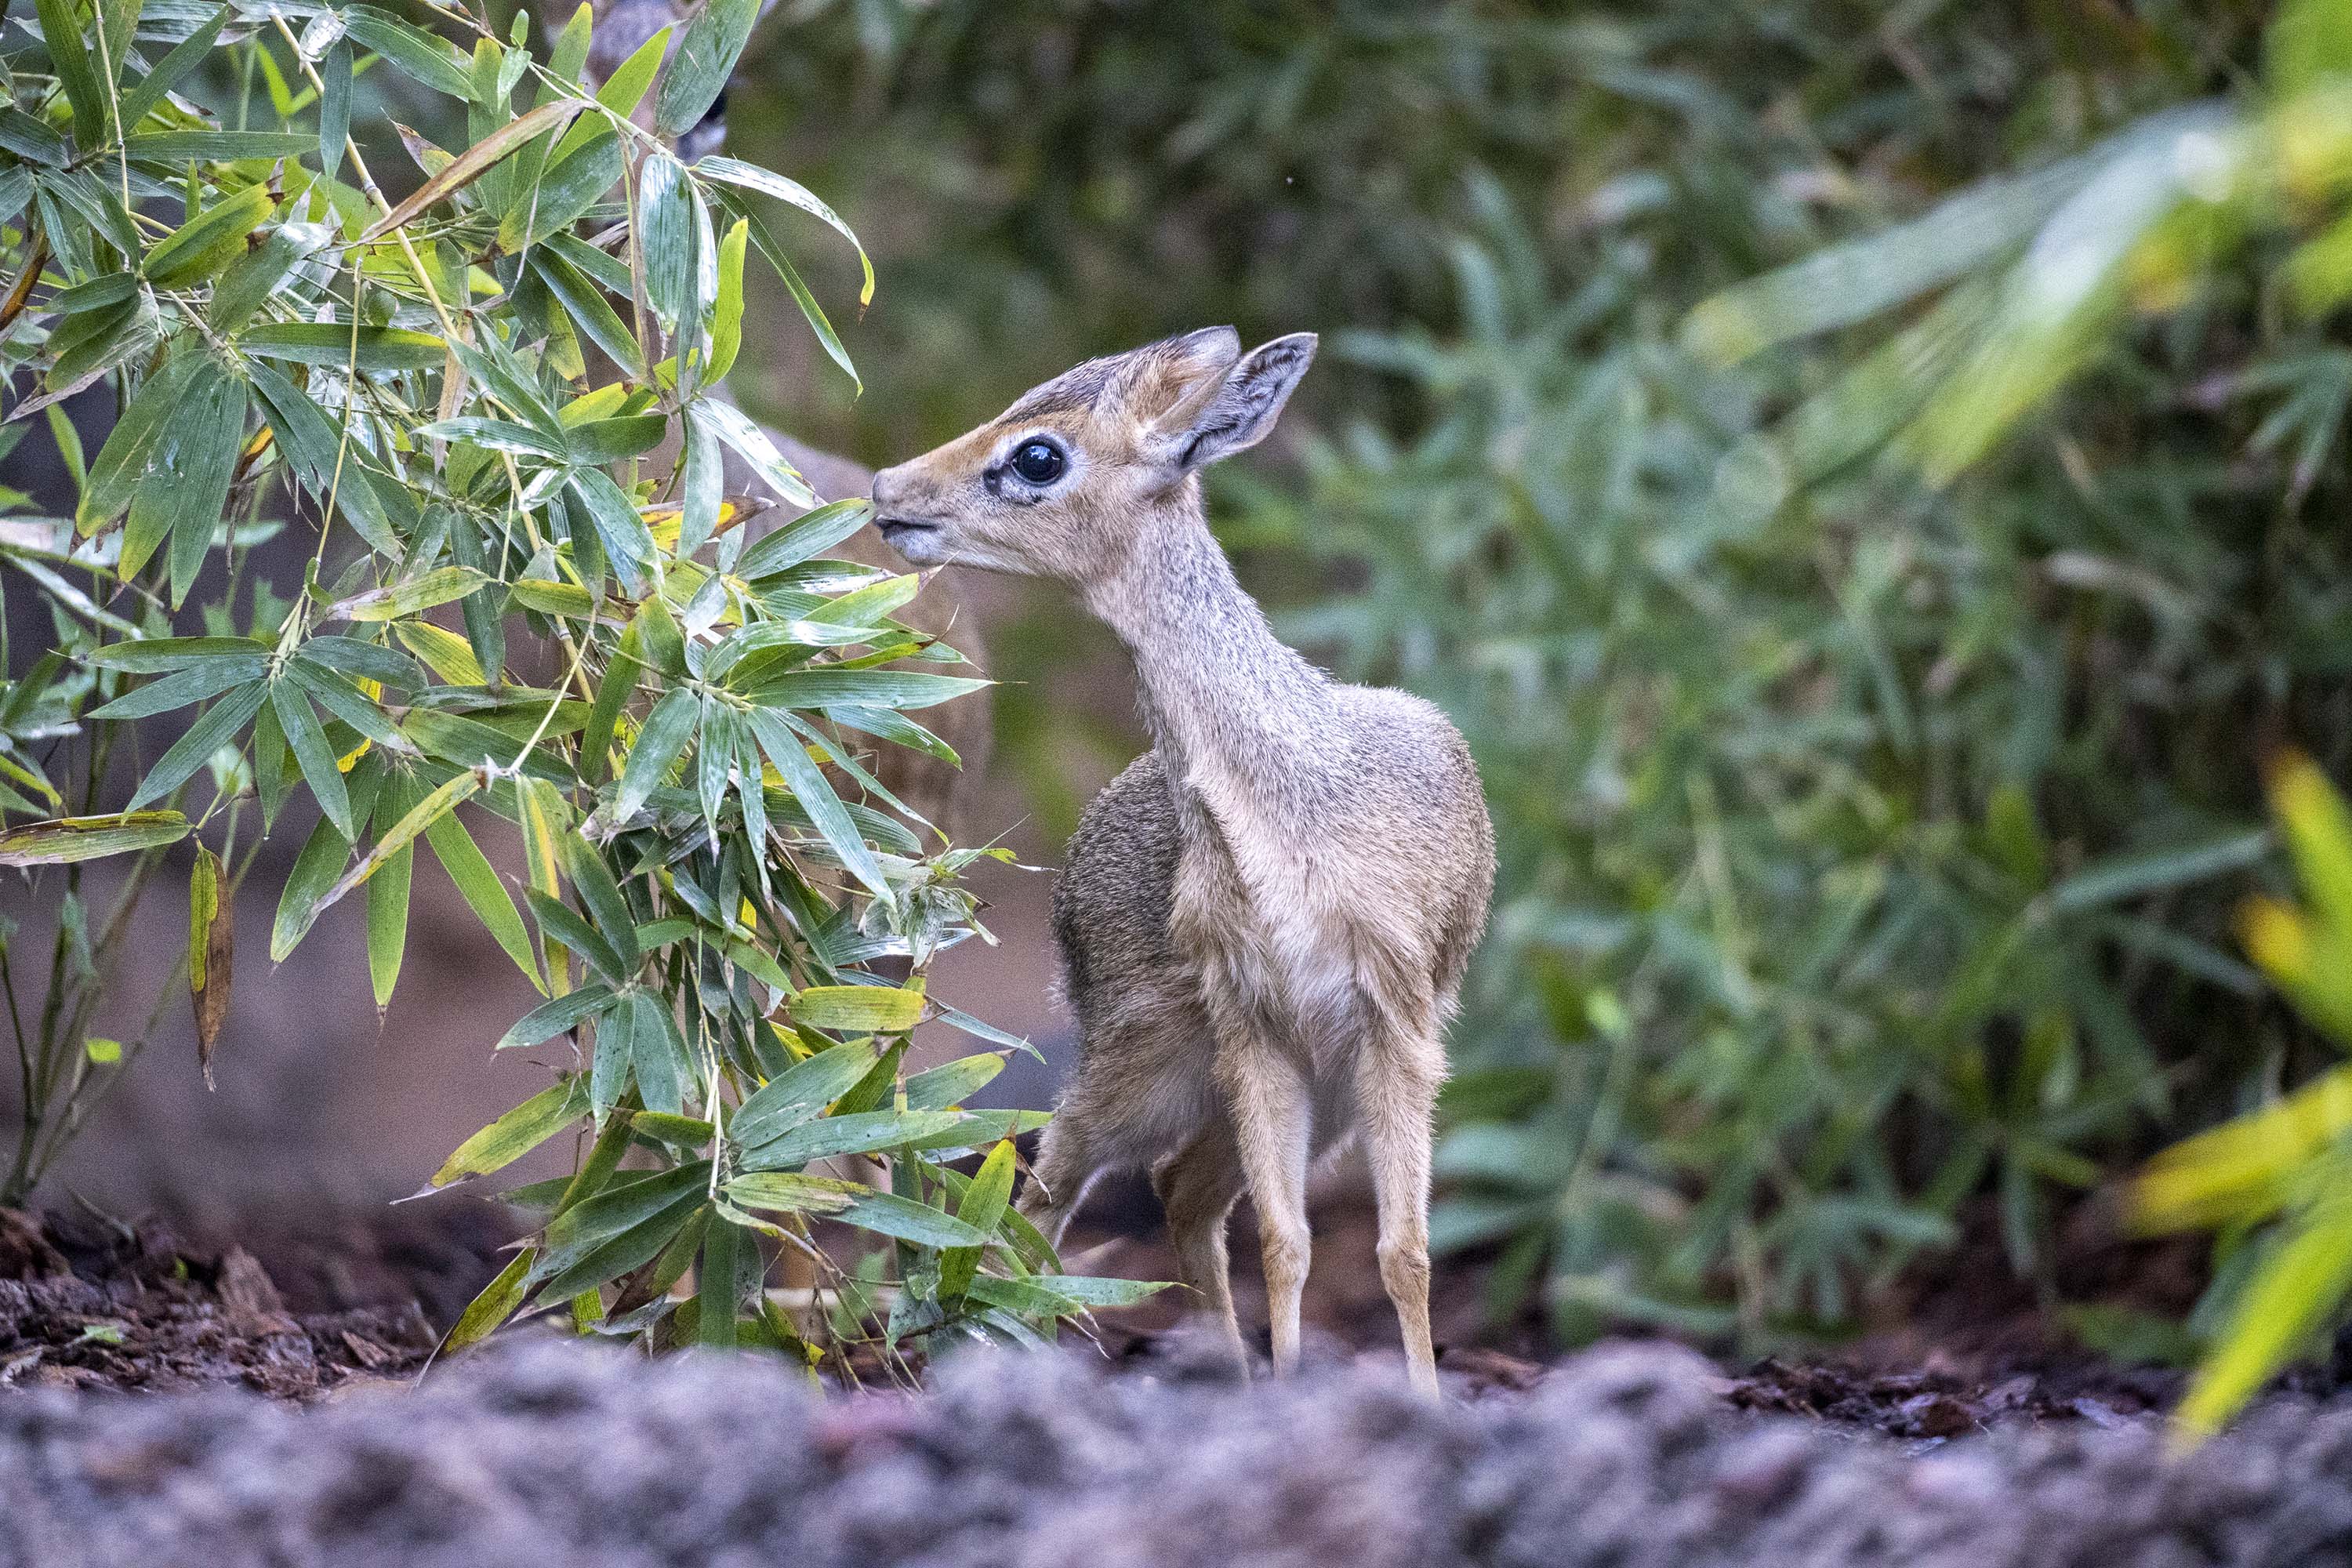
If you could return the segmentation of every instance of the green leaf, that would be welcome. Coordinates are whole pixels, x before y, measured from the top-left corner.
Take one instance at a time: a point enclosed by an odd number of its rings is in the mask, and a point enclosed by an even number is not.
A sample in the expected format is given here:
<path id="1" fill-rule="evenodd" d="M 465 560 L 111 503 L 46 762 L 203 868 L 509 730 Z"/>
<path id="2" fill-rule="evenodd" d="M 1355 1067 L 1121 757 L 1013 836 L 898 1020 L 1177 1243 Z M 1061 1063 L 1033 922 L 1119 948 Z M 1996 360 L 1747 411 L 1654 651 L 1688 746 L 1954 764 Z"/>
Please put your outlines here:
<path id="1" fill-rule="evenodd" d="M 283 962 L 313 925 L 323 898 L 338 879 L 352 852 L 352 839 L 339 832 L 334 823 L 322 816 L 305 843 L 287 878 L 273 924 L 271 945 L 272 963 Z M 355 769 L 351 782 L 364 792 L 365 805 L 372 809 L 380 772 L 367 767 L 373 757 Z M 356 824 L 361 815 L 360 801 L 354 801 L 353 817 Z"/>
<path id="2" fill-rule="evenodd" d="M 689 1226 L 705 1216 L 700 1190 L 682 1194 L 634 1228 L 577 1251 L 568 1262 L 551 1254 L 540 1265 L 542 1269 L 562 1262 L 564 1266 L 541 1285 L 537 1299 L 554 1303 L 592 1289 L 655 1259 Z"/>
<path id="3" fill-rule="evenodd" d="M 526 1293 L 526 1279 L 538 1263 L 538 1249 L 529 1247 L 518 1253 L 467 1306 L 442 1341 L 436 1355 L 452 1355 L 478 1342 L 503 1325 L 521 1304 Z"/>
<path id="4" fill-rule="evenodd" d="M 318 140 L 313 134 L 257 131 L 205 131 L 152 132 L 135 134 L 128 139 L 125 149 L 130 159 L 175 165 L 187 162 L 226 162 L 298 158 L 318 148 Z M 151 258 L 148 272 L 154 277 L 154 265 Z"/>
<path id="5" fill-rule="evenodd" d="M 873 1041 L 852 1041 L 817 1053 L 793 1065 L 743 1101 L 729 1126 L 730 1136 L 745 1146 L 779 1136 L 814 1116 L 866 1078 L 879 1059 Z"/>
<path id="6" fill-rule="evenodd" d="M 323 225 L 295 223 L 282 225 L 271 231 L 262 244 L 229 268 L 215 286 L 206 316 L 215 333 L 228 338 L 238 333 L 297 264 L 327 244 L 333 236 Z"/>
<path id="7" fill-rule="evenodd" d="M 760 13 L 761 0 L 709 0 L 688 25 L 662 79 L 656 100 L 655 128 L 656 134 L 671 140 L 698 124 L 708 112 L 733 70 Z"/>
<path id="8" fill-rule="evenodd" d="M 2273 848 L 2273 836 L 2265 829 L 2229 835 L 2200 844 L 2112 858 L 2084 868 L 2057 882 L 2046 896 L 2047 907 L 2054 913 L 2076 913 L 2249 868 L 2263 860 Z"/>
<path id="9" fill-rule="evenodd" d="M 561 455 L 575 465 L 593 467 L 623 461 L 654 450 L 667 437 L 670 422 L 667 416 L 651 414 L 586 421 L 567 429 L 565 452 Z"/>
<path id="10" fill-rule="evenodd" d="M 820 709 L 836 705 L 903 709 L 927 707 L 987 688 L 985 680 L 893 669 L 840 669 L 818 668 L 792 670 L 763 676 L 746 694 L 763 708 Z"/>
<path id="11" fill-rule="evenodd" d="M 565 874 L 572 881 L 583 907 L 590 912 L 600 933 L 606 938 L 625 968 L 634 968 L 641 956 L 634 919 L 615 880 L 594 847 L 577 834 L 562 837 L 558 852 Z"/>
<path id="12" fill-rule="evenodd" d="M 920 990 L 887 986 L 831 985 L 805 988 L 793 996 L 789 1008 L 795 1022 L 806 1026 L 860 1034 L 896 1034 L 911 1029 L 919 1021 L 926 1000 Z"/>
<path id="13" fill-rule="evenodd" d="M 395 16 L 369 5 L 350 5 L 342 12 L 349 37 L 360 47 L 376 52 L 419 83 L 462 103 L 471 97 L 470 61 L 447 42 L 416 28 Z"/>
<path id="14" fill-rule="evenodd" d="M 227 693 L 205 712 L 176 742 L 164 752 L 136 790 L 125 809 L 131 811 L 171 794 L 207 763 L 215 751 L 228 743 L 259 709 L 269 689 L 268 683 L 257 683 Z"/>
<path id="15" fill-rule="evenodd" d="M 206 376 L 224 373 L 201 344 L 183 343 L 136 391 L 92 463 L 77 510 L 78 530 L 87 538 L 126 511 L 137 495 L 152 486 L 169 486 L 170 477 L 158 454 L 183 405 Z"/>
<path id="16" fill-rule="evenodd" d="M 624 174 L 624 156 L 616 135 L 599 121 L 579 150 L 557 158 L 540 181 L 537 198 L 521 247 L 509 248 L 527 248 L 559 236 L 604 196 Z M 584 119 L 575 124 L 575 130 L 591 122 Z"/>
<path id="17" fill-rule="evenodd" d="M 256 184 L 228 195 L 147 250 L 140 269 L 142 275 L 159 287 L 174 287 L 198 279 L 226 263 L 221 251 L 233 247 L 236 256 L 243 255 L 246 235 L 264 223 L 277 205 L 268 186 Z"/>
<path id="18" fill-rule="evenodd" d="M 1016 1157 L 1014 1145 L 1009 1139 L 999 1142 L 984 1161 L 958 1205 L 957 1218 L 983 1235 L 993 1236 L 1009 1205 Z M 940 1258 L 939 1293 L 943 1302 L 963 1296 L 977 1273 L 983 1248 L 966 1247 L 949 1249 Z"/>
<path id="19" fill-rule="evenodd" d="M 857 252 L 864 273 L 859 300 L 861 307 L 870 303 L 876 284 L 871 261 L 856 235 L 831 207 L 798 183 L 775 173 L 728 157 L 707 157 L 697 163 L 696 171 L 700 177 L 718 180 L 779 199 L 821 219 L 848 241 Z"/>
<path id="20" fill-rule="evenodd" d="M 782 1213 L 836 1214 L 872 1190 L 858 1184 L 836 1179 L 814 1177 L 800 1173 L 761 1172 L 738 1176 L 725 1186 L 727 1195 L 746 1207 Z"/>
<path id="21" fill-rule="evenodd" d="M 318 678 L 336 673 L 374 680 L 388 688 L 415 692 L 426 684 L 415 662 L 388 647 L 350 637 L 329 634 L 313 636 L 302 643 L 290 666 Z M 355 699 L 360 695 L 355 688 L 342 687 Z"/>
<path id="22" fill-rule="evenodd" d="M 611 812 L 612 822 L 625 826 L 637 813 L 655 788 L 660 785 L 695 731 L 698 707 L 693 693 L 681 688 L 667 692 L 649 713 L 629 750 Z"/>
<path id="23" fill-rule="evenodd" d="M 442 339 L 425 332 L 384 327 L 355 327 L 338 323 L 268 322 L 247 328 L 237 345 L 247 353 L 264 358 L 339 368 L 349 364 L 362 372 L 394 372 L 439 368 L 445 362 L 447 347 Z"/>
<path id="24" fill-rule="evenodd" d="M 625 1176 L 600 1194 L 564 1211 L 551 1219 L 543 1235 L 553 1265 L 557 1260 L 553 1255 L 566 1250 L 582 1251 L 631 1230 L 685 1197 L 698 1195 L 707 1190 L 711 1173 L 709 1161 L 697 1161 L 649 1174 Z"/>
<path id="25" fill-rule="evenodd" d="M 429 1189 L 439 1189 L 500 1170 L 578 1121 L 587 1110 L 585 1087 L 577 1075 L 566 1075 L 470 1137 L 453 1152 L 429 1182 Z"/>
<path id="26" fill-rule="evenodd" d="M 416 747 L 373 701 L 362 694 L 347 678 L 307 658 L 308 644 L 305 654 L 298 654 L 286 665 L 285 675 L 330 713 L 369 740 L 400 753 L 415 755 Z"/>
<path id="27" fill-rule="evenodd" d="M 469 644 L 462 637 L 431 623 L 417 619 L 398 619 L 392 624 L 394 634 L 435 674 L 451 685 L 467 687 L 485 685 L 487 678 Z"/>
<path id="28" fill-rule="evenodd" d="M 317 141 L 322 175 L 331 180 L 338 174 L 350 139 L 354 77 L 352 53 L 347 38 L 339 38 L 322 56 L 317 67 L 321 85 Z"/>
<path id="29" fill-rule="evenodd" d="M 72 152 L 65 138 L 42 121 L 12 105 L 0 105 L 0 147 L 30 162 L 54 168 L 65 167 Z"/>
<path id="30" fill-rule="evenodd" d="M 688 407 L 688 418 L 699 423 L 739 455 L 778 496 L 793 506 L 814 508 L 818 500 L 796 469 L 785 460 L 770 437 L 736 407 L 722 400 L 704 397 Z"/>
<path id="31" fill-rule="evenodd" d="M 532 984 L 542 992 L 547 988 L 538 971 L 527 930 L 508 891 L 470 835 L 453 813 L 433 823 L 425 831 L 426 842 L 477 918 Z"/>
<path id="32" fill-rule="evenodd" d="M 100 647 L 85 656 L 93 666 L 133 672 L 149 673 L 186 668 L 204 663 L 242 660 L 270 652 L 268 644 L 238 636 L 133 639 Z"/>
<path id="33" fill-rule="evenodd" d="M 843 1223 L 920 1246 L 940 1247 L 985 1245 L 988 1238 L 960 1219 L 911 1199 L 869 1191 L 830 1216 Z"/>
<path id="34" fill-rule="evenodd" d="M 394 621 L 461 598 L 491 580 L 485 574 L 468 567 L 456 565 L 440 567 L 412 579 L 371 590 L 338 603 L 326 611 L 326 618 L 367 623 Z"/>
<path id="35" fill-rule="evenodd" d="M 745 1169 L 799 1168 L 815 1161 L 850 1154 L 867 1153 L 896 1147 L 954 1146 L 981 1137 L 979 1120 L 963 1112 L 877 1110 L 825 1116 L 808 1121 L 749 1150 L 744 1158 Z"/>
<path id="36" fill-rule="evenodd" d="M 642 382 L 648 376 L 639 345 L 630 329 L 581 271 L 563 259 L 542 249 L 532 254 L 530 263 L 578 329 L 631 378 Z"/>
<path id="37" fill-rule="evenodd" d="M 169 845 L 187 836 L 192 825 L 177 811 L 129 811 L 107 816 L 71 817 L 24 825 L 0 831 L 0 867 L 29 867 L 67 864 Z"/>
<path id="38" fill-rule="evenodd" d="M 180 670 L 140 687 L 91 711 L 90 719 L 118 721 L 145 718 L 209 699 L 230 688 L 262 679 L 268 668 L 268 658 L 257 651 L 250 656 L 209 660 Z"/>
<path id="39" fill-rule="evenodd" d="M 753 583 L 811 560 L 857 531 L 872 518 L 872 501 L 862 498 L 832 502 L 810 511 L 762 537 L 743 552 L 733 575 Z"/>
<path id="40" fill-rule="evenodd" d="M 324 813 L 346 840 L 356 840 L 357 832 L 347 791 L 335 757 L 308 698 L 289 680 L 272 682 L 269 690 L 274 709 L 302 776 Z"/>
<path id="41" fill-rule="evenodd" d="M 718 258 L 718 287 L 714 303 L 709 359 L 703 376 L 707 384 L 716 385 L 725 378 L 740 352 L 743 312 L 743 273 L 749 237 L 749 220 L 739 219 L 720 240 Z M 691 553 L 690 548 L 681 544 L 680 554 Z"/>
<path id="42" fill-rule="evenodd" d="M 404 910 L 414 841 L 483 787 L 479 774 L 469 771 L 457 773 L 418 800 L 404 789 L 394 803 L 390 784 L 377 820 L 381 821 L 384 809 L 397 809 L 400 815 L 366 856 L 342 878 L 320 901 L 319 908 L 326 907 L 363 883 L 373 886 L 372 879 L 388 867 L 399 872 L 401 890 L 399 897 Z M 379 1006 L 386 998 L 379 995 Z"/>
<path id="43" fill-rule="evenodd" d="M 86 153 L 104 146 L 112 139 L 112 99 L 89 50 L 77 11 L 70 0 L 36 0 L 36 9 L 52 68 L 71 106 L 77 141 Z"/>
<path id="44" fill-rule="evenodd" d="M 414 863 L 414 839 L 422 826 L 407 820 L 427 806 L 409 804 L 414 795 L 396 775 L 385 784 L 385 808 L 401 813 L 402 820 L 339 885 L 336 895 L 364 880 L 367 888 L 367 947 L 373 997 L 379 1011 L 387 1006 L 403 964 L 408 924 Z M 457 785 L 478 786 L 474 774 L 463 773 L 434 793 L 436 796 Z"/>
<path id="45" fill-rule="evenodd" d="M 615 1003 L 617 994 L 608 985 L 593 983 L 543 1003 L 518 1021 L 497 1043 L 498 1049 L 536 1046 L 604 1012 Z"/>
<path id="46" fill-rule="evenodd" d="M 130 542 L 153 510 L 169 520 L 172 544 L 169 563 L 170 601 L 174 609 L 184 603 L 220 526 L 242 446 L 248 399 L 246 383 L 206 356 L 207 374 L 197 378 L 182 406 L 171 416 L 156 455 L 157 465 L 172 475 L 172 483 L 135 495 L 130 509 L 121 570 L 126 581 L 134 569 L 130 564 Z"/>
<path id="47" fill-rule="evenodd" d="M 1000 1075 L 1007 1060 L 1003 1053 L 982 1053 L 949 1062 L 909 1077 L 906 1084 L 907 1103 L 909 1110 L 944 1109 L 956 1106 Z"/>
<path id="48" fill-rule="evenodd" d="M 682 164 L 664 152 L 648 154 L 640 166 L 637 193 L 638 209 L 634 237 L 642 249 L 647 299 L 660 322 L 672 330 L 691 332 L 698 324 L 699 306 L 695 281 L 703 259 L 698 255 L 691 184 Z"/>
<path id="49" fill-rule="evenodd" d="M 2302 1219 L 2256 1276 L 2175 1415 L 2188 1431 L 2200 1435 L 2213 1433 L 2275 1373 L 2296 1355 L 2352 1290 L 2352 1206 L 2338 1193 Z M 2339 1167 L 2334 1174 L 2340 1184 L 2345 1173 Z"/>
<path id="50" fill-rule="evenodd" d="M 235 15 L 233 7 L 223 4 L 213 16 L 163 56 L 152 70 L 121 100 L 121 120 L 125 127 L 135 128 L 190 71 L 209 56 L 222 29 Z"/>
<path id="51" fill-rule="evenodd" d="M 656 571 L 659 552 L 644 521 L 628 496 L 601 469 L 588 468 L 573 469 L 567 488 L 569 496 L 583 508 L 624 586 L 633 597 L 644 591 L 648 575 Z"/>
<path id="52" fill-rule="evenodd" d="M 844 867 L 886 902 L 894 897 L 882 868 L 830 785 L 796 735 L 776 712 L 757 707 L 748 713 L 748 721 L 761 752 L 777 769 L 786 785 L 822 837 L 841 859 Z"/>
<path id="53" fill-rule="evenodd" d="M 526 898 L 545 935 L 581 954 L 607 981 L 617 985 L 628 980 L 629 968 L 604 935 L 563 904 L 533 888 L 526 890 Z"/>
<path id="54" fill-rule="evenodd" d="M 458 192 L 522 145 L 543 132 L 551 132 L 569 121 L 583 107 L 579 100 L 566 98 L 545 103 L 498 128 L 464 152 L 362 233 L 359 243 L 367 244 L 413 221 L 427 208 Z"/>

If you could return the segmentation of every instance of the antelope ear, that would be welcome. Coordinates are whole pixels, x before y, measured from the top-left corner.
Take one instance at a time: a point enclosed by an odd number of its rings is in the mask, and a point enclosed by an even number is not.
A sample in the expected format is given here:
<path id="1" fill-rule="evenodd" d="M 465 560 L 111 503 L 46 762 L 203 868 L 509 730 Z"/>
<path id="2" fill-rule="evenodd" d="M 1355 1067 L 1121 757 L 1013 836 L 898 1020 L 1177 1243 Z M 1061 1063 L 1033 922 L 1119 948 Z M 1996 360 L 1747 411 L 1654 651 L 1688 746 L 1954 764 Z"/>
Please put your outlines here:
<path id="1" fill-rule="evenodd" d="M 1311 363 L 1319 340 L 1312 333 L 1297 333 L 1276 339 L 1243 356 L 1222 378 L 1180 404 L 1160 424 L 1157 434 L 1166 445 L 1168 462 L 1180 472 L 1189 472 L 1258 443 L 1270 432 L 1286 401 Z"/>
<path id="2" fill-rule="evenodd" d="M 1229 325 L 1199 330 L 1138 349 L 1128 355 L 1112 389 L 1112 398 L 1129 416 L 1154 429 L 1207 398 L 1241 355 L 1241 343 L 1237 332 Z"/>

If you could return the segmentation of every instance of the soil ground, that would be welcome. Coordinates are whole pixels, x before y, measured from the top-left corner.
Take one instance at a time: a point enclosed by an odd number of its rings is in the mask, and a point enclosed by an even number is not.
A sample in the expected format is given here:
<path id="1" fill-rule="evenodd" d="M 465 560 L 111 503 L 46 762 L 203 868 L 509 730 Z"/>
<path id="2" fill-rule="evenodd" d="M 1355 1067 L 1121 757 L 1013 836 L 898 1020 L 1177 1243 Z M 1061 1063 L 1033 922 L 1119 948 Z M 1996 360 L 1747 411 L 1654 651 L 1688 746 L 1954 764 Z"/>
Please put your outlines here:
<path id="1" fill-rule="evenodd" d="M 425 1368 L 439 1332 L 499 1268 L 517 1226 L 492 1204 L 455 1196 L 424 1204 L 257 1214 L 214 1237 L 75 1210 L 35 1219 L 0 1210 L 0 1385 L 163 1393 L 223 1384 L 300 1404 L 357 1385 L 404 1382 Z M 1901 1327 L 1867 1335 L 1829 1354 L 1718 1363 L 1718 1395 L 1733 1410 L 1801 1416 L 1904 1439 L 1934 1441 L 2013 1424 L 2123 1425 L 2168 1407 L 2181 1386 L 2177 1372 L 2120 1363 L 2067 1341 L 2004 1269 L 1971 1267 L 1965 1258 L 1898 1295 Z M 1372 1264 L 1374 1221 L 1369 1205 L 1344 1185 L 1326 1194 L 1317 1211 L 1317 1258 L 1305 1310 L 1314 1354 L 1328 1363 L 1397 1367 L 1395 1321 Z M 1544 1381 L 1559 1353 L 1532 1315 L 1494 1323 L 1485 1314 L 1485 1273 L 1474 1258 L 1439 1269 L 1433 1305 L 1443 1373 L 1459 1395 L 1523 1394 Z M 1171 1278 L 1175 1268 L 1150 1195 L 1112 1192 L 1091 1203 L 1065 1250 L 1074 1268 L 1132 1278 Z M 1145 1307 L 1102 1316 L 1093 1351 L 1108 1370 L 1149 1373 L 1185 1350 L 1181 1292 L 1168 1291 Z M 1265 1321 L 1247 1212 L 1234 1226 L 1235 1291 L 1244 1323 Z M 2298 1392 L 2324 1397 L 2341 1378 L 2308 1373 Z"/>
<path id="2" fill-rule="evenodd" d="M 1302 1377 L 1246 1388 L 1163 1307 L 1104 1322 L 1098 1347 L 1028 1357 L 969 1353 L 932 1371 L 926 1392 L 824 1397 L 772 1360 L 644 1359 L 524 1330 L 417 1383 L 435 1333 L 496 1268 L 512 1227 L 496 1208 L 463 1201 L 248 1220 L 227 1246 L 80 1213 L 37 1222 L 0 1210 L 0 1568 L 200 1563 L 210 1568 L 593 1563 L 599 1564 L 1134 1568 L 1206 1563 L 1662 1568 L 1916 1564 L 1929 1568 L 2168 1568 L 2352 1563 L 2352 1397 L 2273 1397 L 2231 1434 L 2187 1457 L 2172 1452 L 2158 1412 L 2177 1393 L 2176 1376 L 2119 1366 L 1987 1311 L 1956 1352 L 1902 1362 L 1915 1342 L 1895 1332 L 1863 1341 L 1848 1358 L 1725 1367 L 1670 1343 L 1618 1343 L 1547 1362 L 1527 1324 L 1482 1325 L 1475 1268 L 1444 1271 L 1442 1409 L 1412 1402 L 1396 1373 L 1392 1320 L 1371 1276 L 1370 1215 L 1344 1201 L 1319 1212 L 1313 1335 Z M 1155 1235 L 1115 1203 L 1096 1210 L 1093 1267 L 1148 1276 L 1166 1270 Z M 1950 1279 L 1929 1282 L 1925 1318 L 1958 1310 Z"/>

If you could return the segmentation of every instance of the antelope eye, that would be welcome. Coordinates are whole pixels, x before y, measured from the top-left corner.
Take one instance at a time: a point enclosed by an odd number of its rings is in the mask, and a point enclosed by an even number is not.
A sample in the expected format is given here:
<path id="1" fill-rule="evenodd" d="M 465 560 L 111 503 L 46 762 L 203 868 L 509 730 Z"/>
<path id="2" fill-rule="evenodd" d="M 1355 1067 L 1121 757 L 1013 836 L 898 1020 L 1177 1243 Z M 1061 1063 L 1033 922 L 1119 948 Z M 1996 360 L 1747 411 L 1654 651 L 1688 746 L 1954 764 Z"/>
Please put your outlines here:
<path id="1" fill-rule="evenodd" d="M 1016 474 L 1024 481 L 1033 485 L 1046 485 L 1062 475 L 1066 466 L 1065 457 L 1054 445 L 1042 440 L 1033 440 L 1019 447 L 1012 457 L 1011 465 Z"/>

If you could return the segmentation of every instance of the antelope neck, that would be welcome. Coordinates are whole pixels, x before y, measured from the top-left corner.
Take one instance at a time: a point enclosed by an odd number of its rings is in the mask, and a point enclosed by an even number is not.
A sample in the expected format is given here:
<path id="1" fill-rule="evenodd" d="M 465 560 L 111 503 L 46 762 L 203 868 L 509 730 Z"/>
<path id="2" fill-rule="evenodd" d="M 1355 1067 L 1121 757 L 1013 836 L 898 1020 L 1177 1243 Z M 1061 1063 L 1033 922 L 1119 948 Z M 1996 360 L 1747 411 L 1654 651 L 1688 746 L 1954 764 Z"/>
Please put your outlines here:
<path id="1" fill-rule="evenodd" d="M 1108 577 L 1087 586 L 1086 602 L 1128 648 L 1138 671 L 1144 721 L 1173 781 L 1213 773 L 1282 794 L 1285 781 L 1309 771 L 1330 742 L 1331 693 L 1322 675 L 1275 636 L 1259 606 L 1241 587 L 1202 514 L 1196 486 L 1187 485 L 1174 526 L 1155 531 Z"/>

